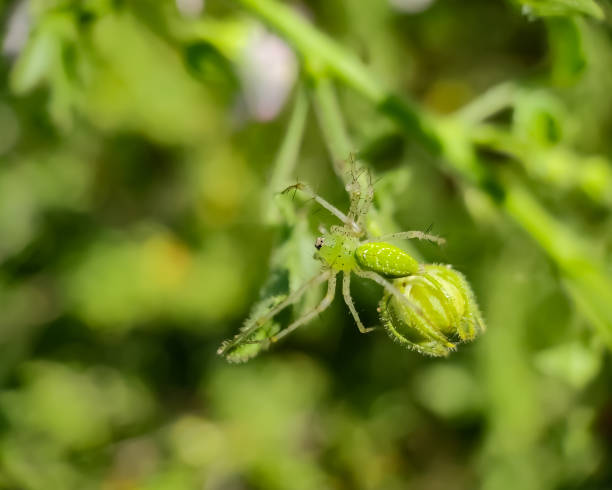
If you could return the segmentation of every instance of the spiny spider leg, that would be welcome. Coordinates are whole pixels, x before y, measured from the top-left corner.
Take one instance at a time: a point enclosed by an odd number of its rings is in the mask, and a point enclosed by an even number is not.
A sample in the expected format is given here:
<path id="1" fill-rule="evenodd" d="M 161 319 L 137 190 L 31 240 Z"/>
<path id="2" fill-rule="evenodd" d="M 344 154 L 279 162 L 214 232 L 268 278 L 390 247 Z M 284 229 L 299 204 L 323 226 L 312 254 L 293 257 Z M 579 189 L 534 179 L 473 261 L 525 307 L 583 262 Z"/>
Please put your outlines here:
<path id="1" fill-rule="evenodd" d="M 374 197 L 374 187 L 372 183 L 372 176 L 371 172 L 367 172 L 367 177 L 368 181 L 366 186 L 366 190 L 360 210 L 360 215 L 358 221 L 359 225 L 365 228 L 364 221 L 368 213 L 373 201 Z"/>
<path id="2" fill-rule="evenodd" d="M 317 194 L 306 184 L 298 182 L 284 189 L 281 193 L 284 194 L 294 189 L 299 190 L 311 198 L 339 219 L 346 225 L 350 226 L 355 232 L 360 232 L 361 230 L 355 221 L 343 213 L 330 203 Z"/>
<path id="3" fill-rule="evenodd" d="M 408 231 L 404 232 L 401 232 L 389 234 L 377 237 L 373 237 L 363 241 L 361 243 L 381 242 L 385 242 L 389 240 L 396 239 L 413 239 L 426 240 L 434 242 L 439 245 L 443 245 L 445 243 L 445 239 L 437 236 L 419 231 Z"/>
<path id="4" fill-rule="evenodd" d="M 286 307 L 298 301 L 306 291 L 330 278 L 331 271 L 327 270 L 324 272 L 316 275 L 309 280 L 275 307 L 264 315 L 258 318 L 254 318 L 247 322 L 241 331 L 233 338 L 223 343 L 216 352 L 222 354 L 229 349 L 241 342 L 254 332 L 259 327 L 260 327 L 270 320 Z M 335 276 L 333 276 L 335 282 Z"/>
<path id="5" fill-rule="evenodd" d="M 408 307 L 414 311 L 424 319 L 425 319 L 422 311 L 418 306 L 403 295 L 395 286 L 378 274 L 372 271 L 368 271 L 357 269 L 353 271 L 360 277 L 370 279 L 376 282 L 382 286 Z M 433 338 L 443 343 L 448 348 L 454 349 L 455 345 L 448 341 L 446 337 L 429 326 L 429 321 L 424 321 L 426 333 Z"/>
<path id="6" fill-rule="evenodd" d="M 360 228 L 364 228 L 363 223 L 364 219 L 368 212 L 373 198 L 373 187 L 371 183 L 371 175 L 365 166 L 358 170 L 353 156 L 351 158 L 351 174 L 352 182 L 345 187 L 349 195 L 350 199 L 349 218 L 356 222 Z M 362 175 L 367 177 L 367 183 L 363 182 Z"/>
<path id="7" fill-rule="evenodd" d="M 376 329 L 376 327 L 370 327 L 366 328 L 361 321 L 354 305 L 350 292 L 350 271 L 343 271 L 343 283 L 342 288 L 344 300 L 350 311 L 361 333 L 368 333 Z"/>
<path id="8" fill-rule="evenodd" d="M 350 178 L 350 182 L 346 184 L 345 189 L 348 193 L 350 202 L 348 215 L 350 219 L 357 220 L 359 216 L 358 212 L 361 195 L 361 187 L 358 181 L 360 174 L 357 173 L 357 167 L 354 155 L 351 151 L 349 155 L 349 169 L 348 173 Z M 366 168 L 364 167 L 362 171 Z"/>
<path id="9" fill-rule="evenodd" d="M 332 273 L 328 280 L 328 290 L 322 301 L 314 308 L 292 323 L 285 329 L 278 333 L 278 334 L 269 338 L 271 342 L 276 342 L 296 329 L 306 323 L 307 323 L 313 318 L 322 312 L 330 305 L 334 298 L 336 285 L 336 275 Z"/>
<path id="10" fill-rule="evenodd" d="M 358 223 L 360 216 L 360 205 L 362 197 L 361 192 L 361 188 L 358 182 L 353 178 L 352 182 L 346 186 L 346 190 L 349 194 L 349 200 L 350 200 L 348 216 L 354 222 Z"/>

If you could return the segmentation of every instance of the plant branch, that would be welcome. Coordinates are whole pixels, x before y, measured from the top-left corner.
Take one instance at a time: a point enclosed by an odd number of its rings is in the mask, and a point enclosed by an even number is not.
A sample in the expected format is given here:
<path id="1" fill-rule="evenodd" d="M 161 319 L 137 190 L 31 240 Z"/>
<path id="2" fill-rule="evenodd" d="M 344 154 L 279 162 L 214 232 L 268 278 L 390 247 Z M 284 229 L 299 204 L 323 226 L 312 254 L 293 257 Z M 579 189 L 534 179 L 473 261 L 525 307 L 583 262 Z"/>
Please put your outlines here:
<path id="1" fill-rule="evenodd" d="M 267 190 L 263 197 L 264 215 L 266 221 L 271 224 L 277 223 L 280 218 L 278 203 L 273 197 L 288 185 L 289 181 L 296 165 L 303 137 L 308 111 L 308 99 L 303 87 L 298 87 L 293 108 L 283 140 L 273 165 L 273 172 L 270 178 Z"/>
<path id="2" fill-rule="evenodd" d="M 328 151 L 332 160 L 334 171 L 343 182 L 347 185 L 350 172 L 347 158 L 349 154 L 355 150 L 345 125 L 332 82 L 327 78 L 313 79 L 313 102 L 323 137 Z"/>
<path id="3" fill-rule="evenodd" d="M 328 36 L 322 33 L 289 7 L 274 0 L 237 0 L 286 39 L 302 57 L 305 64 L 316 80 L 331 75 L 355 90 L 371 102 L 382 112 L 392 119 L 412 137 L 444 162 L 468 184 L 475 185 L 488 194 L 539 243 L 557 265 L 570 286 L 574 300 L 585 316 L 597 326 L 612 348 L 612 280 L 605 273 L 605 267 L 594 258 L 593 247 L 582 241 L 580 237 L 555 219 L 525 190 L 518 184 L 502 184 L 491 175 L 488 166 L 478 159 L 467 128 L 463 122 L 456 118 L 439 119 L 433 116 L 415 104 L 394 94 L 375 78 L 357 58 Z M 544 229 L 563 239 L 557 242 Z M 567 250 L 572 250 L 571 256 L 567 256 Z"/>

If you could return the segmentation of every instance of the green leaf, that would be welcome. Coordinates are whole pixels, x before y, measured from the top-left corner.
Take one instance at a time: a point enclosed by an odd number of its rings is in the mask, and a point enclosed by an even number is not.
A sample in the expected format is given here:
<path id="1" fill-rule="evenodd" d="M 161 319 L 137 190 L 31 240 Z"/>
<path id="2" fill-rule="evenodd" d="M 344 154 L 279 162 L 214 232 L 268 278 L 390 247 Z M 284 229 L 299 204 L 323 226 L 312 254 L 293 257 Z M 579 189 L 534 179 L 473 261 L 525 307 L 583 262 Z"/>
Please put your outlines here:
<path id="1" fill-rule="evenodd" d="M 554 84 L 561 87 L 571 86 L 577 83 L 585 73 L 588 62 L 585 44 L 584 34 L 585 28 L 584 23 L 578 22 L 577 19 L 567 18 L 550 19 L 547 23 L 548 39 L 550 49 L 551 71 L 551 78 Z"/>
<path id="2" fill-rule="evenodd" d="M 189 44 L 184 48 L 183 55 L 186 66 L 191 74 L 197 79 L 221 92 L 225 96 L 231 96 L 238 87 L 238 81 L 229 60 L 211 43 L 201 41 Z"/>
<path id="3" fill-rule="evenodd" d="M 251 359 L 269 347 L 270 343 L 269 339 L 280 330 L 280 325 L 273 320 L 269 320 L 264 324 L 254 330 L 249 335 L 239 338 L 245 334 L 243 329 L 231 340 L 224 342 L 221 347 L 240 338 L 240 342 L 223 352 L 223 356 L 230 362 L 237 363 L 245 362 Z M 276 306 L 286 298 L 283 295 L 266 298 L 256 303 L 252 309 L 250 318 L 245 322 L 245 326 L 251 324 L 253 319 L 260 318 Z"/>
<path id="4" fill-rule="evenodd" d="M 577 341 L 574 341 L 565 343 L 546 349 L 534 357 L 535 364 L 541 372 L 561 379 L 577 389 L 582 389 L 599 373 L 602 361 L 601 350 L 590 346 L 584 345 Z"/>
<path id="5" fill-rule="evenodd" d="M 515 102 L 513 114 L 513 131 L 520 141 L 527 142 L 535 146 L 545 148 L 558 144 L 564 137 L 567 132 L 566 127 L 569 116 L 561 100 L 546 91 L 531 90 L 519 92 Z"/>
<path id="6" fill-rule="evenodd" d="M 32 90 L 42 83 L 47 78 L 57 52 L 57 38 L 50 34 L 39 34 L 32 38 L 18 59 L 11 74 L 11 87 L 14 92 L 18 94 L 24 94 Z"/>
<path id="7" fill-rule="evenodd" d="M 523 7 L 523 12 L 527 15 L 539 17 L 559 16 L 586 15 L 599 19 L 603 19 L 604 15 L 603 11 L 599 5 L 593 0 L 518 0 Z"/>

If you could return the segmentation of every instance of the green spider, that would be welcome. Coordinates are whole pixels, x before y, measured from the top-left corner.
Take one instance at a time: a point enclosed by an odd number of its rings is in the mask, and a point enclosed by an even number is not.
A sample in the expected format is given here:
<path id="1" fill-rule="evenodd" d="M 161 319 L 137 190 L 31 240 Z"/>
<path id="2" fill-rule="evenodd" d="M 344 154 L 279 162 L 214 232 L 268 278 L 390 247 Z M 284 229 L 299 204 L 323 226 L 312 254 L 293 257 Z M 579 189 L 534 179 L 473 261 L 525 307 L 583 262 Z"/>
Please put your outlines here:
<path id="1" fill-rule="evenodd" d="M 396 239 L 414 239 L 427 240 L 440 244 L 444 243 L 444 239 L 419 231 L 407 231 L 369 238 L 364 223 L 373 199 L 373 188 L 369 174 L 364 192 L 356 174 L 347 188 L 350 198 L 349 213 L 345 214 L 314 192 L 307 184 L 297 183 L 286 188 L 283 193 L 299 190 L 326 209 L 342 222 L 342 226 L 334 225 L 315 240 L 315 257 L 322 262 L 321 271 L 288 296 L 270 298 L 267 306 L 263 303 L 235 337 L 224 342 L 217 352 L 231 360 L 244 361 L 263 349 L 286 336 L 324 311 L 334 299 L 338 274 L 342 273 L 342 292 L 344 300 L 361 334 L 370 332 L 377 327 L 365 327 L 356 310 L 350 292 L 351 274 L 374 281 L 383 287 L 384 294 L 378 308 L 383 326 L 393 340 L 425 355 L 444 356 L 456 348 L 456 343 L 471 340 L 486 329 L 470 286 L 464 277 L 448 265 L 420 264 L 406 252 L 385 241 Z M 277 314 L 300 299 L 306 291 L 327 281 L 327 293 L 318 305 L 281 330 L 272 321 Z M 246 351 L 232 358 L 232 353 L 241 348 Z M 248 350 L 252 345 L 259 345 L 256 349 Z"/>

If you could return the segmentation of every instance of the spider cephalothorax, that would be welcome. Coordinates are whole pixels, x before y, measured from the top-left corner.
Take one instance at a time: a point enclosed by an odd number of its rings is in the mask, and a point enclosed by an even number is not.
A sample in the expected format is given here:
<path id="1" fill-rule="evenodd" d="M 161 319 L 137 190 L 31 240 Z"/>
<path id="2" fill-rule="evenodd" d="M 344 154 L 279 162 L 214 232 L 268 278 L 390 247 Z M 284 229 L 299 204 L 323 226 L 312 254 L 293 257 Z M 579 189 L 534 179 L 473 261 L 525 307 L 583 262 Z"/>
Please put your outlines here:
<path id="1" fill-rule="evenodd" d="M 359 317 L 350 294 L 351 274 L 374 281 L 383 287 L 384 294 L 378 308 L 384 328 L 393 339 L 420 353 L 435 356 L 444 356 L 454 349 L 456 343 L 471 340 L 485 327 L 470 286 L 462 275 L 447 265 L 420 264 L 405 251 L 386 242 L 395 239 L 418 239 L 444 243 L 441 238 L 418 231 L 408 231 L 377 237 L 368 237 L 364 224 L 373 196 L 373 187 L 369 179 L 365 185 L 360 184 L 358 174 L 347 187 L 350 198 L 349 214 L 345 214 L 315 193 L 304 183 L 295 184 L 282 191 L 299 190 L 328 210 L 342 222 L 342 226 L 336 225 L 315 240 L 315 257 L 322 262 L 321 271 L 288 297 L 277 298 L 261 313 L 248 320 L 238 335 L 222 344 L 218 351 L 230 360 L 239 361 L 246 360 L 261 349 L 252 349 L 247 346 L 255 344 L 264 347 L 281 339 L 325 310 L 333 302 L 338 274 L 342 273 L 342 295 L 361 333 L 372 332 L 376 327 L 366 328 Z M 298 301 L 307 290 L 327 281 L 327 292 L 319 304 L 282 330 L 270 327 L 271 321 L 281 310 Z"/>

